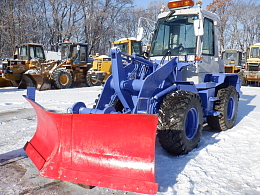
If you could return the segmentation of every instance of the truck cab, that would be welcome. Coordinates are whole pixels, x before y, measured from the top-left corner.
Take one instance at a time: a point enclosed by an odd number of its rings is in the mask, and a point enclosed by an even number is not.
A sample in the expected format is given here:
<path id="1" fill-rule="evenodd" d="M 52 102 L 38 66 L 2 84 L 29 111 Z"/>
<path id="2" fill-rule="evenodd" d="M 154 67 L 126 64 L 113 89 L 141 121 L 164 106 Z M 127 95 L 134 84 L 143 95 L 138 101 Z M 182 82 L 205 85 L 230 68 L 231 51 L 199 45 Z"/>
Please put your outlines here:
<path id="1" fill-rule="evenodd" d="M 224 63 L 219 57 L 218 53 L 217 36 L 217 20 L 216 15 L 199 7 L 197 8 L 189 8 L 194 5 L 193 1 L 187 1 L 188 3 L 186 7 L 191 9 L 181 9 L 174 4 L 175 1 L 171 1 L 167 4 L 171 11 L 161 13 L 158 17 L 157 27 L 154 33 L 154 37 L 151 44 L 150 56 L 151 60 L 161 61 L 163 59 L 167 60 L 169 58 L 178 57 L 180 62 L 195 62 L 195 66 L 184 68 L 182 72 L 183 80 L 192 81 L 197 84 L 198 83 L 203 82 L 204 76 L 208 73 L 219 73 L 224 72 Z"/>

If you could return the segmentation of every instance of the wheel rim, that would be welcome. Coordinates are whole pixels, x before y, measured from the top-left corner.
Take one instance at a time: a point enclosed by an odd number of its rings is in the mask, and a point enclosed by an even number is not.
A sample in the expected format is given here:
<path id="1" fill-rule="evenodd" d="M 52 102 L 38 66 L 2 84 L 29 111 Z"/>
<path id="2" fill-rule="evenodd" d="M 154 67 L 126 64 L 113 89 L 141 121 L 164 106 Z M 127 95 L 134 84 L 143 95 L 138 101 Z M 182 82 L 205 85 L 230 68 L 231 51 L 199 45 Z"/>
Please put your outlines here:
<path id="1" fill-rule="evenodd" d="M 187 115 L 185 128 L 185 132 L 188 139 L 192 139 L 196 134 L 198 129 L 198 113 L 196 109 L 195 108 L 191 108 L 188 113 Z"/>
<path id="2" fill-rule="evenodd" d="M 228 104 L 228 107 L 227 112 L 228 118 L 229 120 L 233 118 L 234 114 L 235 106 L 235 101 L 233 97 L 230 97 Z"/>
<path id="3" fill-rule="evenodd" d="M 92 84 L 95 85 L 99 82 L 97 79 L 91 79 Z"/>
<path id="4" fill-rule="evenodd" d="M 68 84 L 69 80 L 67 76 L 68 75 L 64 75 L 64 74 L 60 76 L 60 83 L 64 85 L 67 84 Z"/>

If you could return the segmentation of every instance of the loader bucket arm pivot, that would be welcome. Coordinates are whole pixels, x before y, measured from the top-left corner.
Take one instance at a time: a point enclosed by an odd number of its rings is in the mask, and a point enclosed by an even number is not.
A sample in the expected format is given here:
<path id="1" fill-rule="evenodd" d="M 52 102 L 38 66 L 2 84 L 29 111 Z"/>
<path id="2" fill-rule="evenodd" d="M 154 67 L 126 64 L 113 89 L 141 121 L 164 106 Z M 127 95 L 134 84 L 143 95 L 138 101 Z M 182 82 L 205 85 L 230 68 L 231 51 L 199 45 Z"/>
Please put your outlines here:
<path id="1" fill-rule="evenodd" d="M 134 102 L 132 97 L 134 94 L 134 92 L 139 93 L 143 85 L 145 79 L 149 74 L 153 72 L 157 65 L 136 55 L 128 55 L 121 53 L 120 48 L 111 48 L 112 71 L 113 83 L 113 88 L 118 96 L 124 107 L 126 111 L 132 112 L 136 106 L 136 102 Z M 130 62 L 125 65 L 123 62 L 124 61 Z M 122 54 L 125 56 L 122 59 Z M 128 72 L 133 72 L 131 73 Z"/>
<path id="2" fill-rule="evenodd" d="M 158 64 L 144 59 L 135 55 L 128 55 L 121 53 L 118 48 L 111 48 L 112 70 L 112 75 L 108 78 L 97 104 L 96 109 L 80 108 L 78 112 L 73 112 L 76 113 L 85 114 L 90 113 L 94 114 L 99 113 L 104 113 L 106 114 L 108 110 L 108 106 L 112 107 L 111 102 L 116 95 L 121 102 L 124 108 L 121 113 L 132 114 L 156 114 L 153 109 L 149 109 L 149 105 L 153 98 L 158 93 L 170 87 L 174 84 L 175 79 L 174 74 L 176 74 L 178 68 L 177 58 L 173 58 L 168 62 L 163 65 Z M 168 82 L 164 82 L 167 78 Z M 71 110 L 75 110 L 72 106 Z"/>
<path id="3" fill-rule="evenodd" d="M 129 111 L 133 110 L 134 106 L 133 102 L 130 100 L 132 100 L 131 96 L 131 92 L 127 90 L 121 90 L 121 85 L 123 85 L 122 81 L 124 81 L 127 77 L 127 75 L 124 69 L 122 60 L 120 55 L 121 55 L 120 51 L 118 48 L 114 48 L 112 49 L 111 50 L 112 69 L 113 79 L 113 85 L 115 92 L 118 96 L 126 111 L 126 112 Z"/>

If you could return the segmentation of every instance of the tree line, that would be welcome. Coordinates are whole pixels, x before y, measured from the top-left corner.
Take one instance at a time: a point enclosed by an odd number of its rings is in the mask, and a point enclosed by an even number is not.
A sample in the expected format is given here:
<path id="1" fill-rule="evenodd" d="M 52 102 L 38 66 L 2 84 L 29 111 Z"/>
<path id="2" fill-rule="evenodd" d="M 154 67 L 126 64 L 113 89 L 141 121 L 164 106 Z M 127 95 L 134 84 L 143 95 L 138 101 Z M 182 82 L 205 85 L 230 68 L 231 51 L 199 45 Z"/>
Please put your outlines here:
<path id="1" fill-rule="evenodd" d="M 144 8 L 135 6 L 133 0 L 1 0 L 0 3 L 0 58 L 10 57 L 13 55 L 15 47 L 23 43 L 31 42 L 43 44 L 46 50 L 57 51 L 58 43 L 62 42 L 67 38 L 74 42 L 88 43 L 90 54 L 100 53 L 101 54 L 108 54 L 112 42 L 120 38 L 127 37 L 136 37 L 139 18 L 147 18 L 151 21 L 156 21 L 159 12 L 162 5 L 165 5 L 165 1 L 153 1 Z M 260 8 L 258 0 L 214 0 L 207 7 L 210 11 L 214 8 L 219 20 L 218 22 L 219 30 L 219 42 L 221 50 L 229 48 L 238 49 L 245 51 L 248 46 L 254 43 L 259 42 Z M 151 31 L 151 24 L 147 21 L 143 21 L 142 25 L 145 29 L 144 36 L 147 37 Z"/>
<path id="2" fill-rule="evenodd" d="M 219 40 L 220 50 L 231 49 L 236 49 L 245 52 L 248 47 L 253 44 L 260 42 L 260 0 L 215 0 L 207 6 L 207 10 L 214 10 L 218 17 L 218 22 Z"/>
<path id="3" fill-rule="evenodd" d="M 0 58 L 12 57 L 15 47 L 28 42 L 39 43 L 43 44 L 46 50 L 57 51 L 58 43 L 62 42 L 67 38 L 74 42 L 88 43 L 89 47 L 89 53 L 92 54 L 98 53 L 103 54 L 108 54 L 112 42 L 124 37 L 136 37 L 137 31 L 138 21 L 141 16 L 156 21 L 161 6 L 165 2 L 155 1 L 151 2 L 146 8 L 136 7 L 132 0 L 0 0 L 0 9 Z"/>

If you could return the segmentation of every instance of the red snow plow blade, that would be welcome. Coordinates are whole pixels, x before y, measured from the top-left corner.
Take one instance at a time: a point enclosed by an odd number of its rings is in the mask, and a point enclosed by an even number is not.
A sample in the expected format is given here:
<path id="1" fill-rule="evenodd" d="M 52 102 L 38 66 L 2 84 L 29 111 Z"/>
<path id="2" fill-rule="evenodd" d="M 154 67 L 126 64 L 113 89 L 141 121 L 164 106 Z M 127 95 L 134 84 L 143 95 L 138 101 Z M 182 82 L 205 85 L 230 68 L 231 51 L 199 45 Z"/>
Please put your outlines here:
<path id="1" fill-rule="evenodd" d="M 53 179 L 62 180 L 78 183 L 120 190 L 149 194 L 156 194 L 158 189 L 158 185 L 155 181 L 154 165 L 155 147 L 155 141 L 157 125 L 158 120 L 157 115 L 149 115 L 111 114 L 65 114 L 49 112 L 33 101 L 25 97 L 32 105 L 36 111 L 38 122 L 37 129 L 35 134 L 31 141 L 26 144 L 24 148 L 27 154 L 39 170 L 41 176 Z"/>

